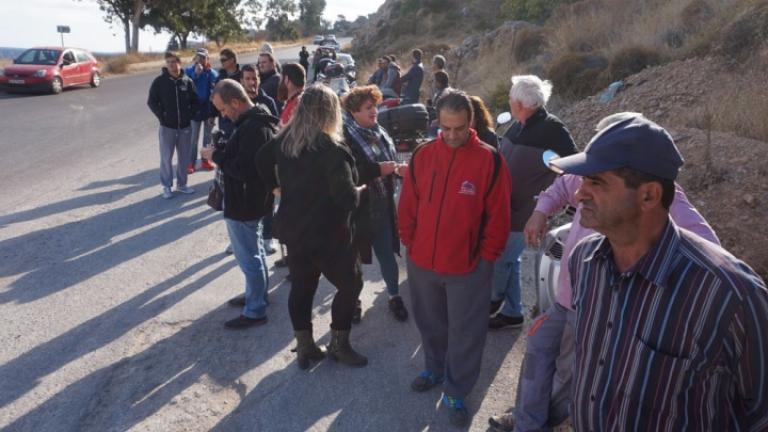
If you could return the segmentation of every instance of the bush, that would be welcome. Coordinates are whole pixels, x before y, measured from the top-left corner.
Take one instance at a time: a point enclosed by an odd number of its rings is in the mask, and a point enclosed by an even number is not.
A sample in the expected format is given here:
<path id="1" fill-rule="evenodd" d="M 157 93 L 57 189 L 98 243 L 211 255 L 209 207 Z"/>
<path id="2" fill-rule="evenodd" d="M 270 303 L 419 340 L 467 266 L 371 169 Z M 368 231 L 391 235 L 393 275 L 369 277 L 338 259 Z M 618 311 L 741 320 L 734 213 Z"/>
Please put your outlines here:
<path id="1" fill-rule="evenodd" d="M 122 55 L 110 59 L 106 61 L 103 68 L 105 73 L 112 74 L 120 74 L 128 72 L 128 66 L 131 62 L 129 61 L 128 56 Z"/>
<path id="2" fill-rule="evenodd" d="M 504 0 L 501 7 L 501 13 L 506 18 L 517 20 L 521 20 L 540 24 L 547 20 L 558 5 L 562 3 L 570 3 L 574 0 Z"/>
<path id="3" fill-rule="evenodd" d="M 704 0 L 693 0 L 680 12 L 680 20 L 684 31 L 690 34 L 698 31 L 709 20 L 715 16 L 711 6 Z"/>
<path id="4" fill-rule="evenodd" d="M 548 44 L 543 31 L 539 29 L 524 28 L 518 32 L 514 40 L 514 44 L 512 50 L 514 59 L 519 63 L 521 63 L 531 59 L 540 53 Z"/>
<path id="5" fill-rule="evenodd" d="M 657 65 L 662 62 L 662 56 L 657 52 L 649 48 L 641 46 L 632 46 L 623 49 L 616 53 L 611 60 L 608 71 L 608 76 L 611 81 L 619 80 L 639 72 L 649 66 Z"/>
<path id="6" fill-rule="evenodd" d="M 755 53 L 768 37 L 768 2 L 762 2 L 760 7 L 746 11 L 733 22 L 724 29 L 720 45 L 720 50 L 722 54 L 738 62 L 743 62 Z"/>
<path id="7" fill-rule="evenodd" d="M 547 75 L 554 85 L 554 91 L 567 99 L 574 98 L 579 98 L 593 94 L 608 83 L 605 72 L 608 62 L 602 55 L 567 52 L 555 58 L 550 65 Z"/>
<path id="8" fill-rule="evenodd" d="M 489 105 L 488 107 L 492 114 L 498 115 L 500 113 L 509 111 L 509 92 L 511 84 L 510 80 L 501 80 L 492 90 L 488 97 Z"/>

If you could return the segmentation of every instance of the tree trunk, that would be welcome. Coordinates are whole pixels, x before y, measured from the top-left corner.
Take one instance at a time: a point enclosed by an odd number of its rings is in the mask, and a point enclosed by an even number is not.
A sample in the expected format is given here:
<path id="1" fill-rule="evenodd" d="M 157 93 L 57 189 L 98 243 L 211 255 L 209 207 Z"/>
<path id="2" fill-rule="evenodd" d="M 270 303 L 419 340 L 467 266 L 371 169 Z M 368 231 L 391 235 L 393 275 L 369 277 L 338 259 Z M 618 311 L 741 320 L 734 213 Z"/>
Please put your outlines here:
<path id="1" fill-rule="evenodd" d="M 126 54 L 130 53 L 131 44 L 131 40 L 130 21 L 126 18 L 127 19 L 123 19 L 124 32 L 125 42 L 125 52 Z"/>
<path id="2" fill-rule="evenodd" d="M 180 41 L 180 47 L 182 50 L 186 50 L 187 48 L 188 39 L 189 33 L 184 33 L 179 35 Z"/>
<path id="3" fill-rule="evenodd" d="M 144 0 L 134 0 L 133 16 L 131 17 L 132 31 L 131 52 L 138 53 L 139 49 L 139 41 L 140 19 L 142 15 L 144 8 Z"/>

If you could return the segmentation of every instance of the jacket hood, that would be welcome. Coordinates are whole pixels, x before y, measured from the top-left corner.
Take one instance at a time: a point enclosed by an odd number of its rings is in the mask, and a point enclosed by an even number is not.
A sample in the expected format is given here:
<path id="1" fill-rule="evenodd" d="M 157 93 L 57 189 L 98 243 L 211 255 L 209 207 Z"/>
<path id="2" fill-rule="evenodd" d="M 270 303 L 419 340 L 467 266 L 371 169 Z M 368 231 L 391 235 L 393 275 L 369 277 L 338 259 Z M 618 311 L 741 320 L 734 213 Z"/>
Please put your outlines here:
<path id="1" fill-rule="evenodd" d="M 270 124 L 276 128 L 279 122 L 279 118 L 276 117 L 265 111 L 261 108 L 255 105 L 254 107 L 240 115 L 235 123 L 237 127 L 246 121 L 256 121 L 263 124 Z"/>

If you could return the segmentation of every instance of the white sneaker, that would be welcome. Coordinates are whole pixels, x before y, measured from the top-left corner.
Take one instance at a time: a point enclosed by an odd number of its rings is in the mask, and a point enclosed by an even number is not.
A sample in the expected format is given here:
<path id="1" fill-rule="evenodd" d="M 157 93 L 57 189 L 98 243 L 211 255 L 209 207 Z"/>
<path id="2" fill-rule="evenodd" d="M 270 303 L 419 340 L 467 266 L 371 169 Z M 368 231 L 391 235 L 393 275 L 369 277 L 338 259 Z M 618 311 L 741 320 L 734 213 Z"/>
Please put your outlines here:
<path id="1" fill-rule="evenodd" d="M 162 197 L 165 199 L 169 199 L 173 198 L 173 195 L 170 187 L 163 187 Z"/>
<path id="2" fill-rule="evenodd" d="M 184 194 L 191 194 L 195 192 L 196 191 L 192 188 L 185 185 L 186 186 L 178 186 L 176 187 L 176 191 Z"/>

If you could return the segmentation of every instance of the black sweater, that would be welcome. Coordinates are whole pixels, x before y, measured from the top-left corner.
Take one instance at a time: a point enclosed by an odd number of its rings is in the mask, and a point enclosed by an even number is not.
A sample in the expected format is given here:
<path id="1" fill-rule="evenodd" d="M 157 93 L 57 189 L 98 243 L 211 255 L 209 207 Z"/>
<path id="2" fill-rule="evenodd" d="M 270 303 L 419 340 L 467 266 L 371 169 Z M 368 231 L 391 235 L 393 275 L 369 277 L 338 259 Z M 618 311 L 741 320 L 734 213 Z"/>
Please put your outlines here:
<path id="1" fill-rule="evenodd" d="M 178 129 L 189 127 L 193 118 L 199 109 L 199 102 L 195 85 L 192 79 L 187 76 L 182 69 L 179 76 L 175 78 L 168 72 L 167 68 L 163 68 L 162 74 L 154 79 L 150 88 L 147 104 L 159 121 L 161 125 L 169 128 Z"/>

